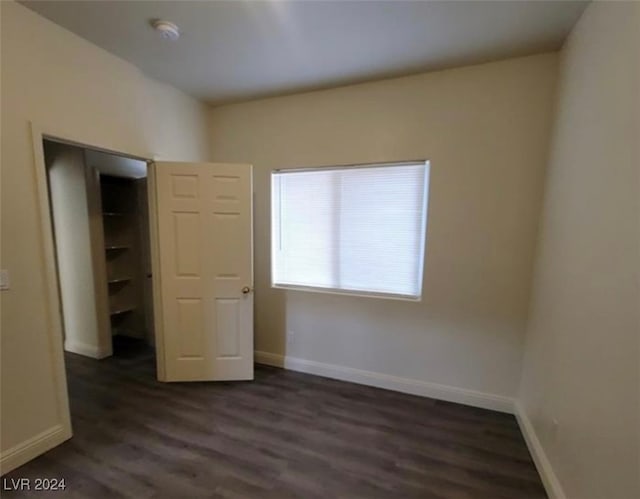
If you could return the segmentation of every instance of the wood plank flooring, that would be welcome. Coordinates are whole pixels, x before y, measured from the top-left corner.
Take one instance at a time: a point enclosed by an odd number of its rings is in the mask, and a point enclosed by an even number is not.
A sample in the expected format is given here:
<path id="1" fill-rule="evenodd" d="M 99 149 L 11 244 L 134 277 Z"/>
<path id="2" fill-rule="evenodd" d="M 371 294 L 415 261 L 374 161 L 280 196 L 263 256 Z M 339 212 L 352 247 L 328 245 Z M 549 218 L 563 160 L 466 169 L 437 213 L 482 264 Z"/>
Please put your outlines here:
<path id="1" fill-rule="evenodd" d="M 509 415 L 257 365 L 254 382 L 160 384 L 156 380 L 152 354 L 138 353 L 98 361 L 71 354 L 66 357 L 74 434 L 72 439 L 3 478 L 66 478 L 65 492 L 3 492 L 3 497 L 37 497 L 41 496 L 163 498 L 237 497 L 256 498 L 542 498 L 546 495 L 514 418 Z"/>

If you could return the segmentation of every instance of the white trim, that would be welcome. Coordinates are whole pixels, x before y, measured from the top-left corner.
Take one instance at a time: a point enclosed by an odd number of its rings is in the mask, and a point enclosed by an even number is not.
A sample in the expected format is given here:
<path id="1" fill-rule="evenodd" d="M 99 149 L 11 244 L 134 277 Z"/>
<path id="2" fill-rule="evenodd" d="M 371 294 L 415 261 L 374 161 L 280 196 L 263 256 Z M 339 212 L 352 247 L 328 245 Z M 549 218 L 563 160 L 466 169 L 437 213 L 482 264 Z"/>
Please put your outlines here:
<path id="1" fill-rule="evenodd" d="M 273 289 L 277 289 L 291 291 L 299 291 L 326 294 L 357 297 L 396 300 L 415 302 L 422 302 L 422 295 L 407 295 L 388 293 L 381 293 L 335 288 L 326 288 L 310 286 L 298 285 L 283 283 L 276 283 L 272 282 L 271 286 Z"/>
<path id="2" fill-rule="evenodd" d="M 276 367 L 285 368 L 285 357 L 281 355 L 263 351 L 259 351 L 255 350 L 254 353 L 254 359 L 257 364 L 261 364 Z"/>
<path id="3" fill-rule="evenodd" d="M 158 381 L 167 382 L 164 331 L 162 297 L 162 285 L 160 267 L 160 248 L 158 236 L 158 220 L 157 189 L 156 185 L 157 181 L 156 162 L 151 161 L 147 163 L 147 195 L 149 226 L 150 249 L 151 269 L 153 278 L 152 283 L 153 316 L 154 334 L 154 343 L 156 362 L 156 374 Z"/>
<path id="4" fill-rule="evenodd" d="M 64 345 L 64 349 L 65 351 L 89 357 L 96 359 L 102 359 L 111 356 L 112 352 L 107 349 L 102 348 L 98 346 L 72 340 L 66 339 Z"/>
<path id="5" fill-rule="evenodd" d="M 380 168 L 400 166 L 418 166 L 429 163 L 429 159 L 417 159 L 413 160 L 408 160 L 368 163 L 359 163 L 339 165 L 323 165 L 317 166 L 291 167 L 276 169 L 271 170 L 271 175 L 278 175 L 290 173 L 310 172 L 329 171 L 363 168 Z"/>
<path id="6" fill-rule="evenodd" d="M 550 499 L 566 499 L 566 496 L 540 441 L 537 436 L 534 428 L 525 411 L 520 403 L 517 400 L 514 405 L 516 418 L 528 448 L 541 478 L 546 491 Z"/>
<path id="7" fill-rule="evenodd" d="M 5 474 L 22 465 L 67 440 L 71 437 L 71 431 L 66 429 L 64 425 L 56 425 L 13 447 L 3 452 L 0 461 L 0 474 Z"/>
<path id="8" fill-rule="evenodd" d="M 261 351 L 255 351 L 255 361 L 258 363 L 345 381 L 421 396 L 463 404 L 512 414 L 514 410 L 514 402 L 512 398 L 471 390 L 385 374 L 357 369 Z"/>
<path id="9" fill-rule="evenodd" d="M 43 452 L 49 448 L 46 443 L 41 445 L 33 442 L 43 440 L 57 442 L 50 446 L 55 445 L 71 437 L 72 433 L 63 347 L 64 336 L 63 331 L 61 302 L 59 294 L 57 271 L 55 255 L 44 151 L 44 131 L 36 124 L 30 121 L 33 153 L 33 166 L 36 183 L 38 208 L 40 216 L 39 232 L 41 257 L 44 269 L 43 278 L 45 289 L 45 310 L 47 323 L 45 339 L 51 362 L 51 374 L 54 385 L 54 394 L 56 402 L 57 423 L 55 427 L 62 426 L 62 435 L 61 439 L 44 437 L 42 432 L 25 441 L 34 451 L 29 450 L 26 454 L 30 459 L 36 456 L 39 449 L 44 448 Z"/>

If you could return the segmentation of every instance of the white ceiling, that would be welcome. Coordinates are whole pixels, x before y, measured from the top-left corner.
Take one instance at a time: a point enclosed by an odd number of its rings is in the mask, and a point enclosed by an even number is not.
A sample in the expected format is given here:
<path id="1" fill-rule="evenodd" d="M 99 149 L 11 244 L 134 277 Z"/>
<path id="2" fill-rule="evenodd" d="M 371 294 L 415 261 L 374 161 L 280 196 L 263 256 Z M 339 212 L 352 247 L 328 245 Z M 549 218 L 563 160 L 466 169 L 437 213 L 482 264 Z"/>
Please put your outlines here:
<path id="1" fill-rule="evenodd" d="M 558 0 L 554 1 L 329 1 L 325 0 L 257 1 L 240 0 L 220 1 L 47 1 L 21 1 L 31 9 L 137 66 L 150 76 L 175 86 L 198 98 L 214 103 L 234 101 L 334 86 L 558 49 L 584 8 L 587 2 Z M 148 24 L 154 17 L 173 21 L 181 28 L 182 36 L 177 42 L 161 40 Z"/>

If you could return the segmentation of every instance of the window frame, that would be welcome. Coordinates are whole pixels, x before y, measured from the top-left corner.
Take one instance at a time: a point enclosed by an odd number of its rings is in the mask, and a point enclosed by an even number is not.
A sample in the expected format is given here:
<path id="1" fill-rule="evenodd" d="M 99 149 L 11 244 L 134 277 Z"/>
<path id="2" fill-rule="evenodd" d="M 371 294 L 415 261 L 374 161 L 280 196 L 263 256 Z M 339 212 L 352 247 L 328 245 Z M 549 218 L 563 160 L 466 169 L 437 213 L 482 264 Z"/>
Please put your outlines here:
<path id="1" fill-rule="evenodd" d="M 300 167 L 273 169 L 270 173 L 270 208 L 269 217 L 270 227 L 269 231 L 270 243 L 270 288 L 275 289 L 297 291 L 334 295 L 407 301 L 412 302 L 421 302 L 424 289 L 424 269 L 426 261 L 426 248 L 429 211 L 429 198 L 431 165 L 429 160 L 425 159 L 399 161 L 337 165 L 329 165 L 309 167 Z M 396 166 L 424 166 L 425 170 L 422 213 L 421 240 L 420 252 L 422 256 L 419 263 L 418 278 L 420 293 L 416 295 L 409 295 L 397 293 L 380 292 L 316 286 L 309 286 L 290 284 L 279 284 L 274 281 L 276 259 L 274 253 L 275 249 L 273 237 L 274 235 L 273 220 L 276 201 L 273 196 L 275 179 L 280 174 L 325 171 L 329 170 L 334 171 L 338 170 L 353 169 L 389 168 Z"/>

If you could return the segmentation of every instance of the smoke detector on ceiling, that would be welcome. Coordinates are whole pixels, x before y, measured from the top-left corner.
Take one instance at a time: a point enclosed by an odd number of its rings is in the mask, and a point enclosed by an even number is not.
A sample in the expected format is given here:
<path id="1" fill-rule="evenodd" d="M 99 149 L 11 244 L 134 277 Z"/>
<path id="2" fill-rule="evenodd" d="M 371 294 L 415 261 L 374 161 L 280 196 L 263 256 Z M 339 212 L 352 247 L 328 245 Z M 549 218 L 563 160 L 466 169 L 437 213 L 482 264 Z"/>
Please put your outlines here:
<path id="1" fill-rule="evenodd" d="M 173 41 L 177 40 L 180 36 L 180 31 L 177 25 L 169 21 L 161 20 L 152 20 L 152 26 L 160 35 L 164 39 Z"/>

